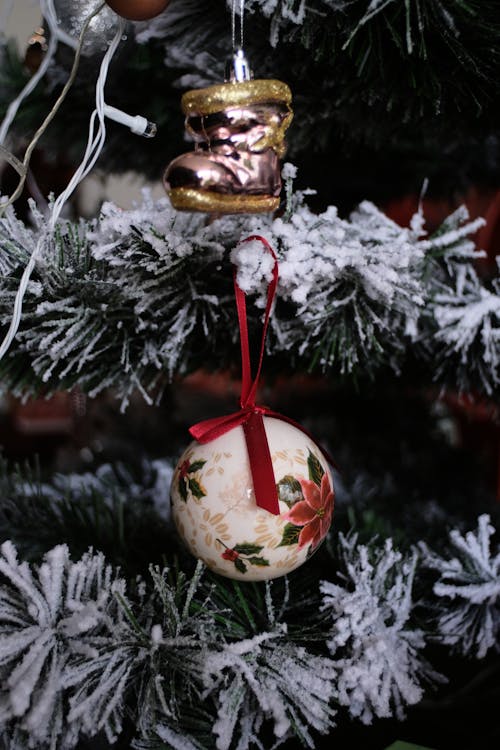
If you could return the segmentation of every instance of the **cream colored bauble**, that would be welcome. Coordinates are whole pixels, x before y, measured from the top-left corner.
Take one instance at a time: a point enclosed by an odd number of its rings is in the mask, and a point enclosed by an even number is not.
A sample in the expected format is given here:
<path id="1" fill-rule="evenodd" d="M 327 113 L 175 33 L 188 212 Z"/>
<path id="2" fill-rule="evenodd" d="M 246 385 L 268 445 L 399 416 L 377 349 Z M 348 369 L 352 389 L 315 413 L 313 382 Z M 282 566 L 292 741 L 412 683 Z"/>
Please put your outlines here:
<path id="1" fill-rule="evenodd" d="M 244 430 L 239 426 L 205 445 L 194 441 L 183 454 L 173 475 L 171 493 L 173 517 L 180 535 L 191 552 L 216 573 L 238 580 L 266 580 L 285 575 L 301 565 L 318 547 L 328 532 L 333 512 L 334 494 L 331 475 L 327 461 L 314 442 L 298 428 L 276 418 L 263 417 L 278 490 L 280 514 L 274 515 L 256 505 Z"/>

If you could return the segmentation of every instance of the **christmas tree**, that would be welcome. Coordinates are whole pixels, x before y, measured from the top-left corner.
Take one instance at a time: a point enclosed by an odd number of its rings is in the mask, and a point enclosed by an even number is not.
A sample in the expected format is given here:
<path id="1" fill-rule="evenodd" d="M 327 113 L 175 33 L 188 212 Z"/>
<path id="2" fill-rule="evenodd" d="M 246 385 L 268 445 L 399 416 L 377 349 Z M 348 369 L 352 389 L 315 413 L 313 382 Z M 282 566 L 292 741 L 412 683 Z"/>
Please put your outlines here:
<path id="1" fill-rule="evenodd" d="M 5 33 L 0 36 L 0 359 L 2 456 L 0 466 L 0 723 L 4 748 L 95 748 L 105 746 L 183 750 L 322 747 L 467 749 L 498 746 L 500 732 L 496 718 L 500 641 L 499 453 L 500 291 L 495 245 L 498 240 L 500 13 L 495 2 L 420 0 L 108 0 L 40 0 L 40 26 L 21 52 Z M 167 167 L 167 196 L 157 200 L 147 188 L 129 210 L 109 200 L 85 217 L 77 190 L 88 176 L 138 174 L 152 187 Z M 5 28 L 14 3 L 6 0 L 0 14 Z"/>

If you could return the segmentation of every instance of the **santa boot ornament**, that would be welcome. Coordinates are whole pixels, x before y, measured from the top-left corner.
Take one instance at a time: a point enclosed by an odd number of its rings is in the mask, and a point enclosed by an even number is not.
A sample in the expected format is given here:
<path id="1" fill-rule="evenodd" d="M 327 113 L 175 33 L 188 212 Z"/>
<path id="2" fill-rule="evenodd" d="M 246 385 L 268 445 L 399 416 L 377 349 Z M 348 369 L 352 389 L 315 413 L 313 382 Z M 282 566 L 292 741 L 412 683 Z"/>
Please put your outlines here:
<path id="1" fill-rule="evenodd" d="M 186 117 L 186 127 L 195 140 L 195 151 L 178 156 L 167 168 L 164 181 L 167 192 L 174 208 L 185 211 L 197 211 L 221 214 L 272 212 L 279 207 L 281 184 L 279 159 L 285 154 L 285 133 L 293 117 L 291 106 L 292 97 L 289 87 L 281 81 L 269 79 L 251 80 L 249 68 L 242 51 L 238 50 L 233 56 L 229 78 L 225 83 L 187 92 L 182 98 L 182 107 Z"/>

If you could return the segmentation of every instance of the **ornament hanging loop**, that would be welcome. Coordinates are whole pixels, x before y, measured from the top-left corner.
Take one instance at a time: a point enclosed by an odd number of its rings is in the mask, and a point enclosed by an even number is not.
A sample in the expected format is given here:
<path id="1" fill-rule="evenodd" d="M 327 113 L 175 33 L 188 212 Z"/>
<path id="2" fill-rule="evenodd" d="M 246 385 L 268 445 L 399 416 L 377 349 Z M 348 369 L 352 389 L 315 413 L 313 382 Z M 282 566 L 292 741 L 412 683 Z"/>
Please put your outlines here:
<path id="1" fill-rule="evenodd" d="M 265 251 L 269 252 L 275 261 L 272 271 L 272 278 L 268 286 L 267 298 L 259 356 L 255 377 L 252 378 L 246 303 L 246 295 L 237 283 L 237 271 L 235 267 L 233 274 L 237 311 L 239 323 L 242 365 L 242 386 L 240 402 L 241 408 L 254 410 L 256 394 L 260 378 L 264 356 L 266 340 L 272 306 L 276 293 L 278 278 L 278 263 L 276 255 L 268 241 L 259 235 L 252 235 L 244 239 L 241 243 L 256 241 L 261 242 Z"/>
<path id="2" fill-rule="evenodd" d="M 240 40 L 238 46 L 236 41 L 237 31 L 237 8 L 238 0 L 232 0 L 231 22 L 232 34 L 232 47 L 233 53 L 239 49 L 243 52 L 244 44 L 244 10 L 245 0 L 239 0 L 239 22 Z"/>
<path id="3" fill-rule="evenodd" d="M 251 80 L 253 76 L 250 66 L 244 51 L 244 0 L 236 0 L 232 0 L 231 22 L 232 34 L 232 55 L 226 63 L 225 72 L 225 78 L 226 82 L 238 83 Z M 239 19 L 239 45 L 237 42 L 237 16 Z M 237 4 L 239 2 L 239 13 L 237 13 Z"/>

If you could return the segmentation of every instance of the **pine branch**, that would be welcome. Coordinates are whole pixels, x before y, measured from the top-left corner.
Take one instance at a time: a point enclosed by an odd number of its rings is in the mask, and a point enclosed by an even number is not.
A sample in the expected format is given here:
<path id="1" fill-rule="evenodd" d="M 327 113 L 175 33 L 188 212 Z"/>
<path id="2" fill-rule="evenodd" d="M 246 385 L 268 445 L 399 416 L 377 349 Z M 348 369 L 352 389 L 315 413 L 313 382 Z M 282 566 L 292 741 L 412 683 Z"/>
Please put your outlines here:
<path id="1" fill-rule="evenodd" d="M 343 563 L 340 584 L 324 581 L 320 584 L 323 597 L 322 608 L 330 614 L 332 623 L 327 645 L 335 661 L 338 672 L 337 682 L 339 703 L 347 708 L 351 716 L 360 718 L 363 723 L 371 724 L 374 716 L 383 717 L 395 714 L 401 719 L 404 714 L 404 706 L 419 703 L 423 694 L 423 684 L 428 681 L 442 681 L 443 677 L 434 671 L 421 655 L 426 642 L 424 632 L 412 625 L 413 588 L 417 567 L 417 557 L 415 553 L 404 556 L 394 548 L 390 538 L 378 546 L 374 539 L 369 546 L 358 545 L 356 535 L 346 537 L 341 534 L 339 542 L 340 554 Z"/>
<path id="2" fill-rule="evenodd" d="M 206 227 L 201 217 L 177 214 L 163 201 L 156 205 L 148 199 L 140 208 L 125 212 L 108 203 L 97 222 L 59 225 L 36 270 L 24 301 L 24 318 L 15 345 L 0 364 L 3 384 L 19 396 L 69 387 L 77 383 L 92 396 L 112 386 L 126 408 L 131 392 L 138 388 L 149 403 L 160 397 L 167 381 L 200 367 L 221 366 L 238 360 L 231 270 L 226 253 L 248 234 L 263 233 L 276 248 L 280 262 L 278 301 L 272 321 L 270 349 L 286 361 L 336 376 L 373 376 L 384 367 L 398 372 L 408 352 L 428 359 L 429 371 L 445 380 L 443 341 L 451 341 L 462 365 L 453 384 L 458 388 L 474 386 L 492 394 L 499 382 L 498 294 L 486 291 L 476 277 L 476 295 L 489 295 L 484 324 L 474 324 L 471 335 L 461 335 L 461 319 L 443 315 L 443 303 L 454 296 L 454 286 L 459 266 L 472 276 L 473 244 L 466 238 L 480 226 L 480 221 L 467 223 L 464 211 L 457 212 L 435 237 L 424 237 L 421 214 L 416 215 L 411 229 L 402 229 L 365 201 L 348 221 L 339 218 L 334 207 L 316 216 L 297 193 L 290 219 L 223 218 Z M 0 263 L 2 267 L 0 318 L 7 325 L 22 265 L 37 235 L 10 215 L 0 222 Z M 257 292 L 257 311 L 265 291 L 264 270 L 254 269 L 251 248 L 242 245 L 232 257 L 239 267 L 239 279 L 247 292 Z M 476 321 L 476 299 L 463 298 L 463 321 L 469 313 Z M 253 306 L 250 321 L 251 329 L 260 329 L 259 314 Z M 482 337 L 482 348 L 471 344 Z"/>
<path id="3" fill-rule="evenodd" d="M 489 515 L 484 514 L 478 518 L 477 530 L 461 534 L 456 528 L 450 532 L 446 556 L 432 551 L 424 542 L 420 544 L 425 564 L 439 575 L 433 587 L 434 594 L 438 599 L 440 611 L 435 614 L 436 640 L 446 644 L 463 654 L 481 659 L 491 650 L 500 651 L 500 547 L 491 551 L 491 539 L 495 532 Z"/>
<path id="4" fill-rule="evenodd" d="M 2 722 L 8 733 L 62 748 L 73 748 L 80 737 L 93 737 L 102 729 L 111 743 L 123 728 L 125 706 L 137 728 L 136 747 L 155 747 L 161 740 L 180 748 L 213 748 L 215 735 L 217 748 L 229 748 L 235 741 L 245 750 L 258 738 L 264 721 L 272 720 L 278 742 L 295 733 L 313 748 L 311 728 L 324 733 L 331 727 L 332 662 L 287 639 L 287 630 L 268 590 L 266 598 L 270 630 L 236 634 L 219 623 L 224 611 L 200 588 L 201 564 L 192 576 L 151 566 L 150 581 L 139 580 L 128 588 L 100 555 L 87 554 L 72 564 L 66 546 L 51 549 L 38 569 L 18 562 L 14 547 L 6 542 L 0 562 L 0 668 L 2 675 Z M 39 706 L 44 706 L 43 723 L 37 726 L 35 719 L 41 715 Z"/>
<path id="5" fill-rule="evenodd" d="M 127 575 L 133 576 L 148 569 L 149 564 L 163 561 L 168 551 L 172 560 L 179 548 L 165 515 L 164 495 L 168 490 L 168 474 L 173 468 L 167 463 L 145 461 L 136 469 L 121 464 L 100 466 L 95 473 L 57 475 L 48 481 L 43 480 L 38 469 L 32 469 L 28 466 L 11 468 L 5 461 L 0 460 L 0 539 L 10 538 L 26 559 L 37 560 L 63 538 L 74 556 L 80 556 L 91 546 L 107 554 Z"/>
<path id="6" fill-rule="evenodd" d="M 436 377 L 445 381 L 457 380 L 463 389 L 471 391 L 479 384 L 480 390 L 491 396 L 497 389 L 500 379 L 500 363 L 498 356 L 500 345 L 500 285 L 497 278 L 490 285 L 482 283 L 474 268 L 467 264 L 450 262 L 446 274 L 440 272 L 434 277 L 435 289 L 428 311 L 433 317 L 432 329 L 424 335 L 425 343 L 430 347 L 437 363 Z"/>
<path id="7" fill-rule="evenodd" d="M 421 570 L 415 553 L 401 554 L 389 540 L 358 545 L 354 536 L 341 537 L 340 554 L 336 555 L 332 579 L 321 582 L 322 601 L 312 571 L 298 571 L 291 580 L 265 584 L 240 584 L 212 575 L 202 578 L 202 568 L 150 566 L 149 572 L 128 582 L 101 553 L 87 552 L 74 563 L 65 544 L 49 550 L 39 565 L 21 562 L 13 543 L 4 543 L 0 560 L 0 727 L 7 745 L 18 748 L 34 744 L 67 750 L 103 731 L 109 744 L 126 731 L 132 746 L 150 750 L 166 745 L 181 750 L 206 750 L 268 746 L 272 734 L 277 746 L 296 736 L 307 747 L 315 748 L 315 732 L 329 733 L 339 706 L 367 722 L 374 716 L 402 715 L 405 707 L 421 699 L 424 679 L 438 679 L 424 659 L 423 648 L 428 637 L 414 622 L 414 589 Z M 491 525 L 482 517 L 477 535 L 451 532 L 452 543 L 465 566 L 429 553 L 427 563 L 441 571 L 442 581 L 435 585 L 433 603 L 439 624 L 433 635 L 445 643 L 452 616 L 460 618 L 466 600 L 468 617 L 495 607 L 491 594 L 498 582 L 497 561 L 488 560 Z M 491 628 L 491 617 L 474 617 L 474 640 L 498 645 L 498 633 Z M 117 478 L 107 470 L 93 479 L 95 492 L 104 495 Z M 45 483 L 43 493 L 57 504 L 62 480 L 58 476 Z M 13 476 L 4 480 L 4 487 L 27 486 L 29 477 Z M 70 481 L 75 493 L 93 481 L 88 474 Z M 40 530 L 40 519 L 35 515 L 25 520 Z M 423 591 L 425 576 L 418 584 Z"/>

